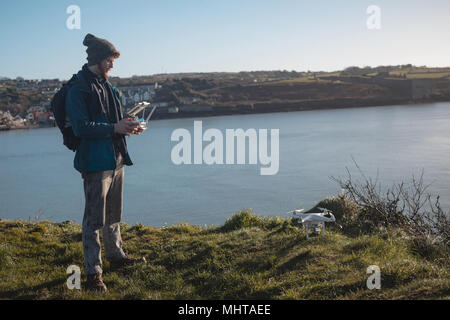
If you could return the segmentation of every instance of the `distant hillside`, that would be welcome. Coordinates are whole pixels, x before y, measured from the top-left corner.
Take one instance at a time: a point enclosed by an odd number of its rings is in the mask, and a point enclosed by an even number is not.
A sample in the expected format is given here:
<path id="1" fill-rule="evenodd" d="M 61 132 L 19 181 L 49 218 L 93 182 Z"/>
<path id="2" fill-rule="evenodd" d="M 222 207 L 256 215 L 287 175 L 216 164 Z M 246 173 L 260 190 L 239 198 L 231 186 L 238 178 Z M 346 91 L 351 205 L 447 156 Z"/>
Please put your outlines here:
<path id="1" fill-rule="evenodd" d="M 19 90 L 13 86 L 6 87 L 0 87 L 0 111 L 9 111 L 13 116 L 18 115 L 24 115 L 25 111 L 29 108 L 34 105 L 38 105 L 43 103 L 48 102 L 49 97 L 43 94 L 40 89 L 23 90 Z"/>
<path id="2" fill-rule="evenodd" d="M 353 107 L 441 101 L 450 101 L 450 68 L 432 68 L 401 65 L 402 66 L 351 67 L 341 71 L 329 72 L 266 71 L 160 74 L 148 76 L 135 76 L 127 78 L 110 77 L 110 81 L 116 86 L 129 88 L 159 84 L 151 101 L 168 103 L 168 107 L 158 109 L 155 118 L 180 117 L 186 116 L 289 111 L 325 108 Z M 0 110 L 4 111 L 9 110 L 12 115 L 22 114 L 32 105 L 39 104 L 48 107 L 49 102 L 55 91 L 64 83 L 57 79 L 43 80 L 27 80 L 13 79 L 0 80 Z M 168 110 L 172 107 L 178 109 Z"/>

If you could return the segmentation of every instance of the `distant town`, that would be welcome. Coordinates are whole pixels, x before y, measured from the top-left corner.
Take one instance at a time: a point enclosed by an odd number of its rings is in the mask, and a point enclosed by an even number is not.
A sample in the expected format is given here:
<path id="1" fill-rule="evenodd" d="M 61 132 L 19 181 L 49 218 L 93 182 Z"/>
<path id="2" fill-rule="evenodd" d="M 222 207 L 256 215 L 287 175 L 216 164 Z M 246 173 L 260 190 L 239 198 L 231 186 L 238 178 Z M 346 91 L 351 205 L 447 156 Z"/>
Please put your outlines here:
<path id="1" fill-rule="evenodd" d="M 401 66 L 359 67 L 350 67 L 341 71 L 331 72 L 263 71 L 228 73 L 228 72 L 163 74 L 125 78 L 111 77 L 110 82 L 119 89 L 121 102 L 125 112 L 141 101 L 150 101 L 149 107 L 157 106 L 153 119 L 275 112 L 401 104 L 411 104 L 436 101 L 450 101 L 450 68 L 435 68 L 400 65 Z M 27 80 L 20 77 L 13 79 L 0 77 L 0 130 L 21 129 L 54 126 L 54 118 L 50 108 L 50 103 L 53 96 L 65 82 L 58 79 Z"/>

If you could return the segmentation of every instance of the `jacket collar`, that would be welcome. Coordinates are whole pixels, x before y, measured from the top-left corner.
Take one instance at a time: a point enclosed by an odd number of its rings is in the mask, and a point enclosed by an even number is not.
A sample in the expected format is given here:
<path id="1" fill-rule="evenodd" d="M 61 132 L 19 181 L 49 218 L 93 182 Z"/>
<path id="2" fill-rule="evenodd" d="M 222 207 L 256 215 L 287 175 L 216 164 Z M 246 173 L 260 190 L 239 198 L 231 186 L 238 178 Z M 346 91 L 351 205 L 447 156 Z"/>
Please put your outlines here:
<path id="1" fill-rule="evenodd" d="M 82 70 L 88 79 L 89 80 L 96 80 L 101 83 L 103 83 L 107 82 L 107 79 L 105 77 L 97 75 L 97 74 L 93 72 L 89 69 L 87 64 L 85 64 L 84 66 L 83 64 Z"/>

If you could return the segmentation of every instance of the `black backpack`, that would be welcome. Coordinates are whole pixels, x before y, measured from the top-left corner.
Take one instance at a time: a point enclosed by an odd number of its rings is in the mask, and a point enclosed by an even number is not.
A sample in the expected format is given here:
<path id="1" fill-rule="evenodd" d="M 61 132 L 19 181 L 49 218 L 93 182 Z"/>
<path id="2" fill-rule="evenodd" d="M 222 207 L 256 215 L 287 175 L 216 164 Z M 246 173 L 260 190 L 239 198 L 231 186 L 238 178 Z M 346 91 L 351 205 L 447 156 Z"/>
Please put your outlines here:
<path id="1" fill-rule="evenodd" d="M 80 144 L 81 140 L 80 138 L 75 136 L 72 127 L 66 117 L 66 110 L 65 108 L 66 96 L 69 90 L 75 83 L 80 86 L 90 91 L 88 85 L 84 79 L 80 79 L 75 73 L 70 80 L 62 86 L 59 90 L 53 97 L 51 101 L 51 109 L 55 117 L 55 121 L 61 132 L 63 136 L 63 143 L 69 150 L 75 151 Z M 88 113 L 89 111 L 89 103 L 88 105 Z M 88 118 L 91 118 L 90 114 Z"/>

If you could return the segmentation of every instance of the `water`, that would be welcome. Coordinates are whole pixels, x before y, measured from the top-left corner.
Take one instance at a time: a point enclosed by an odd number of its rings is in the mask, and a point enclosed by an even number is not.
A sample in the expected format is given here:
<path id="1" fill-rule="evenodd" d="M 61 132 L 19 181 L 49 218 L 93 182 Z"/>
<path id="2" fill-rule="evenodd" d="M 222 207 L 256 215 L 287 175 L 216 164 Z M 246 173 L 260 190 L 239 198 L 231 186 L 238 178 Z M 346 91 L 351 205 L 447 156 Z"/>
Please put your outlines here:
<path id="1" fill-rule="evenodd" d="M 413 174 L 419 176 L 423 169 L 425 181 L 432 184 L 429 190 L 434 194 L 440 194 L 443 207 L 448 211 L 450 207 L 450 102 L 409 106 L 397 106 L 231 116 L 153 121 L 146 133 L 128 138 L 128 148 L 135 166 L 126 168 L 125 175 L 123 221 L 133 224 L 138 222 L 155 226 L 169 225 L 186 222 L 201 225 L 223 224 L 225 220 L 241 209 L 252 208 L 256 214 L 286 216 L 287 211 L 303 206 L 308 209 L 325 197 L 340 193 L 340 188 L 329 176 L 346 177 L 346 167 L 356 173 L 353 157 L 367 176 L 375 177 L 379 171 L 379 180 L 385 185 L 390 185 L 393 181 L 410 180 Z M 34 219 L 37 212 L 41 220 L 63 221 L 72 220 L 81 223 L 84 207 L 84 199 L 81 176 L 73 167 L 73 153 L 64 147 L 59 132 L 56 128 L 0 132 L 0 178 L 0 219 Z M 278 174 L 271 176 L 260 175 L 260 165 L 174 165 L 169 157 L 175 142 L 170 141 L 171 133 L 178 128 L 185 128 L 193 132 L 194 120 L 203 120 L 203 132 L 209 128 L 217 128 L 225 134 L 225 129 L 276 128 L 280 129 L 280 161 Z"/>

